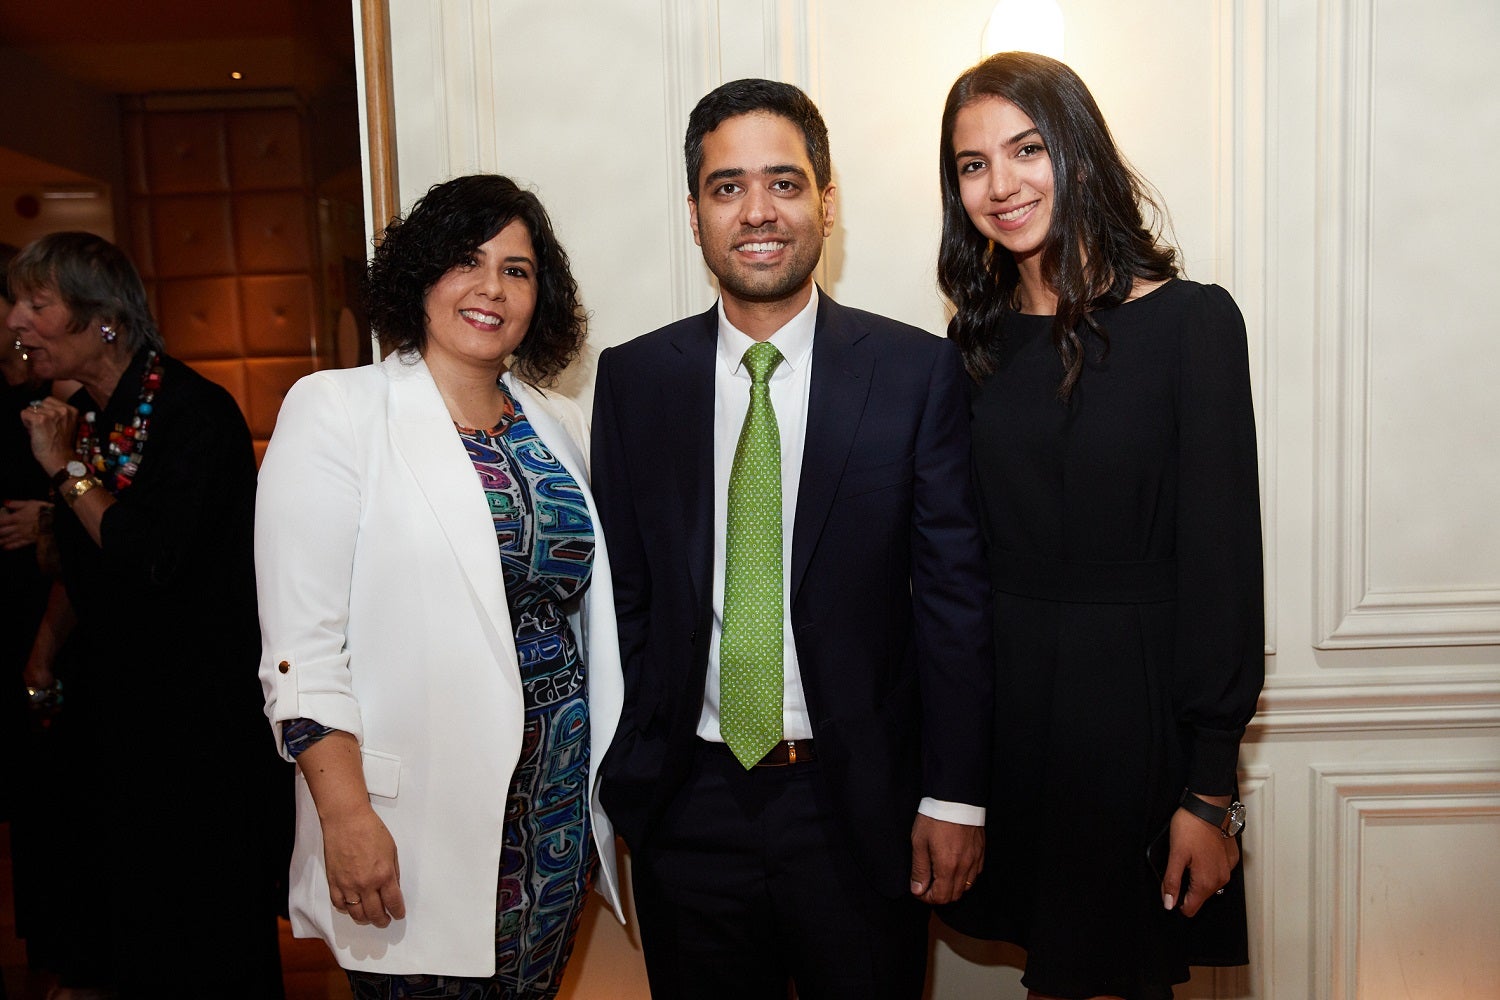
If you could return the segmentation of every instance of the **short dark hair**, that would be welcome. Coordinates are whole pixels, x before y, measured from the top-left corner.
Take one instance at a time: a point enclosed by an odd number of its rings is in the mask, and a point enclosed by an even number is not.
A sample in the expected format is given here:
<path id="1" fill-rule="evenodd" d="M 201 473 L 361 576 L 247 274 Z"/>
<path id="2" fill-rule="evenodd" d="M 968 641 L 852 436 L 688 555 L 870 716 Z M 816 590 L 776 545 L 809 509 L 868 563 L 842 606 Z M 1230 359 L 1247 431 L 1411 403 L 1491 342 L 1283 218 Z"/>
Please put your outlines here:
<path id="1" fill-rule="evenodd" d="M 1166 215 L 1120 153 L 1098 107 L 1081 78 L 1064 63 L 1032 52 L 1005 52 L 990 57 L 963 73 L 952 86 L 943 111 L 940 145 L 940 174 L 943 216 L 938 272 L 940 287 L 958 309 L 948 328 L 973 376 L 992 372 L 1003 319 L 1010 312 L 1020 273 L 1012 256 L 976 230 L 961 201 L 953 139 L 957 115 L 968 105 L 991 96 L 1007 100 L 1031 118 L 1047 148 L 1053 172 L 1052 218 L 1041 259 L 1042 276 L 1059 295 L 1052 336 L 1065 370 L 1058 394 L 1066 400 L 1083 369 L 1082 333 L 1093 332 L 1108 347 L 1107 335 L 1089 313 L 1123 303 L 1137 279 L 1164 280 L 1177 274 L 1175 249 L 1143 220 L 1142 205 L 1151 209 L 1157 226 Z"/>
<path id="2" fill-rule="evenodd" d="M 117 246 L 94 233 L 67 231 L 48 234 L 32 242 L 11 260 L 6 275 L 10 294 L 17 295 L 43 288 L 55 291 L 70 313 L 69 332 L 78 333 L 95 320 L 114 327 L 131 354 L 143 346 L 161 349 L 163 340 L 149 308 L 144 286 L 134 265 Z"/>
<path id="3" fill-rule="evenodd" d="M 831 179 L 831 163 L 827 129 L 819 110 L 802 90 L 791 84 L 763 79 L 750 78 L 728 82 L 713 90 L 699 101 L 689 116 L 684 148 L 688 189 L 692 197 L 698 197 L 699 175 L 703 167 L 703 138 L 728 119 L 754 113 L 772 114 L 786 119 L 800 130 L 819 190 L 827 187 Z"/>
<path id="4" fill-rule="evenodd" d="M 427 336 L 426 295 L 441 277 L 517 219 L 527 227 L 537 259 L 537 300 L 529 329 L 512 356 L 513 366 L 525 380 L 540 385 L 550 384 L 580 352 L 586 335 L 586 317 L 567 255 L 555 236 L 548 214 L 535 194 L 523 189 L 507 177 L 491 174 L 465 175 L 433 186 L 406 214 L 391 221 L 378 240 L 367 269 L 365 289 L 370 320 L 387 347 L 404 351 L 424 349 Z"/>

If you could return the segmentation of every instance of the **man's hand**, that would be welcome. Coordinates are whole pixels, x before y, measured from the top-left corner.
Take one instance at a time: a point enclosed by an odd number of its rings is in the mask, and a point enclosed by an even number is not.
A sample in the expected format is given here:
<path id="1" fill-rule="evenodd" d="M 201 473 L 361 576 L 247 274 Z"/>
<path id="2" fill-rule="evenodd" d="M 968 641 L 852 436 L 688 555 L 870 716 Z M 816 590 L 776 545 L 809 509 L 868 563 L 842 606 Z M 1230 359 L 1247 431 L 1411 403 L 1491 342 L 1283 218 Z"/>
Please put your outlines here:
<path id="1" fill-rule="evenodd" d="M 911 893 L 928 903 L 936 905 L 954 902 L 971 886 L 984 866 L 985 828 L 946 822 L 918 813 L 912 831 Z"/>

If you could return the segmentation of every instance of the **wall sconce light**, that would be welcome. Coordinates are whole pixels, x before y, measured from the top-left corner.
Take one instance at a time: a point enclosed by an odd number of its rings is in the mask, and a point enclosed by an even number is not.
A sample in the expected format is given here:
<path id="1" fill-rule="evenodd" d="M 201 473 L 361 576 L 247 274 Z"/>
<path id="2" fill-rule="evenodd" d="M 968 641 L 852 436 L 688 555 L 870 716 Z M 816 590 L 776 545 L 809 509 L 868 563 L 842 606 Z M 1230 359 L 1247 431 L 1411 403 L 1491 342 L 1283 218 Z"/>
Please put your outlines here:
<path id="1" fill-rule="evenodd" d="M 998 0 L 984 29 L 981 50 L 984 57 L 1002 51 L 1027 51 L 1062 59 L 1064 32 L 1063 14 L 1057 0 Z"/>
<path id="2" fill-rule="evenodd" d="M 42 198 L 46 200 L 87 200 L 98 199 L 103 196 L 103 190 L 99 185 L 83 184 L 60 184 L 42 186 Z"/>

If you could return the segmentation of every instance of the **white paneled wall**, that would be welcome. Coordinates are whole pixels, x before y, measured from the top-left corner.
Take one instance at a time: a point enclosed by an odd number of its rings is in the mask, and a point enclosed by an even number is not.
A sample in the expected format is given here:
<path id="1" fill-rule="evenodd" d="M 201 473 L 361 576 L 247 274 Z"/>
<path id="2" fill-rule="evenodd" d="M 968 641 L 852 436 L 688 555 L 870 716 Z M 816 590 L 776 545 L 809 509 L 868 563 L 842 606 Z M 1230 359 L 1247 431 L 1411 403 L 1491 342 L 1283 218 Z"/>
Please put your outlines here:
<path id="1" fill-rule="evenodd" d="M 1126 154 L 1162 192 L 1191 277 L 1229 287 L 1247 317 L 1260 432 L 1267 567 L 1267 690 L 1242 758 L 1242 787 L 1252 815 L 1245 845 L 1255 961 L 1247 970 L 1201 971 L 1178 997 L 1481 998 L 1500 994 L 1500 533 L 1492 525 L 1500 503 L 1500 403 L 1491 387 L 1500 364 L 1492 278 L 1500 211 L 1492 165 L 1500 156 L 1500 6 L 1468 0 L 1063 0 L 1068 60 L 1090 84 Z M 389 0 L 402 204 L 438 180 L 474 169 L 499 170 L 534 186 L 552 213 L 592 312 L 595 348 L 622 341 L 712 302 L 713 288 L 688 231 L 680 143 L 688 109 L 714 84 L 746 74 L 780 77 L 808 89 L 828 119 L 841 212 L 819 277 L 833 297 L 941 332 L 947 316 L 933 277 L 938 234 L 937 141 L 942 98 L 955 75 L 976 59 L 990 0 L 948 0 L 923 6 L 886 0 L 589 0 Z M 636 937 L 596 910 L 589 913 L 565 995 L 580 998 L 647 996 Z M 1016 950 L 936 934 L 930 996 L 1022 998 Z M 588 405 L 593 365 L 583 364 L 567 386 Z"/>

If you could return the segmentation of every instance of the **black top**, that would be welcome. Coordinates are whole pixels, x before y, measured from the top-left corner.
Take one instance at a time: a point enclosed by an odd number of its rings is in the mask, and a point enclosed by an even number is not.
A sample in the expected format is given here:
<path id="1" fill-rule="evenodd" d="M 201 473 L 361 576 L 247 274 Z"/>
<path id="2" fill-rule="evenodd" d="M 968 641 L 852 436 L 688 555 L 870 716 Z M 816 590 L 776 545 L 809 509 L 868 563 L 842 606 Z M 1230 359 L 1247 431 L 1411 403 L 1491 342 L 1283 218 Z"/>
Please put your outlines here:
<path id="1" fill-rule="evenodd" d="M 141 666 L 148 678 L 122 670 L 94 671 L 87 683 L 109 692 L 115 709 L 127 706 L 158 716 L 167 705 L 200 717 L 223 709 L 238 719 L 250 704 L 258 717 L 261 700 L 255 675 L 260 651 L 253 565 L 253 517 L 256 470 L 250 434 L 237 405 L 227 392 L 177 360 L 164 356 L 162 386 L 154 397 L 149 433 L 137 474 L 103 516 L 100 545 L 96 545 L 64 504 L 56 510 L 56 532 L 68 594 L 79 620 L 79 637 L 109 660 Z M 146 362 L 145 351 L 138 352 L 95 422 L 102 439 L 116 423 L 128 423 L 134 418 Z M 82 416 L 96 406 L 85 389 L 69 400 Z M 214 663 L 205 663 L 204 648 L 214 649 Z"/>
<path id="2" fill-rule="evenodd" d="M 1176 279 L 1143 297 L 1096 317 L 1109 336 L 1109 353 L 1098 362 L 1099 342 L 1090 339 L 1085 370 L 1068 405 L 1054 395 L 1063 371 L 1050 338 L 1051 317 L 1013 315 L 1004 334 L 999 370 L 979 388 L 974 401 L 974 456 L 986 537 L 1001 576 L 1029 573 L 1006 566 L 1005 552 L 1075 564 L 1112 564 L 1170 560 L 1179 610 L 1170 685 L 1176 722 L 1190 728 L 1188 787 L 1205 794 L 1224 794 L 1232 788 L 1240 736 L 1253 712 L 1263 679 L 1262 563 L 1256 446 L 1243 320 L 1224 289 Z"/>

